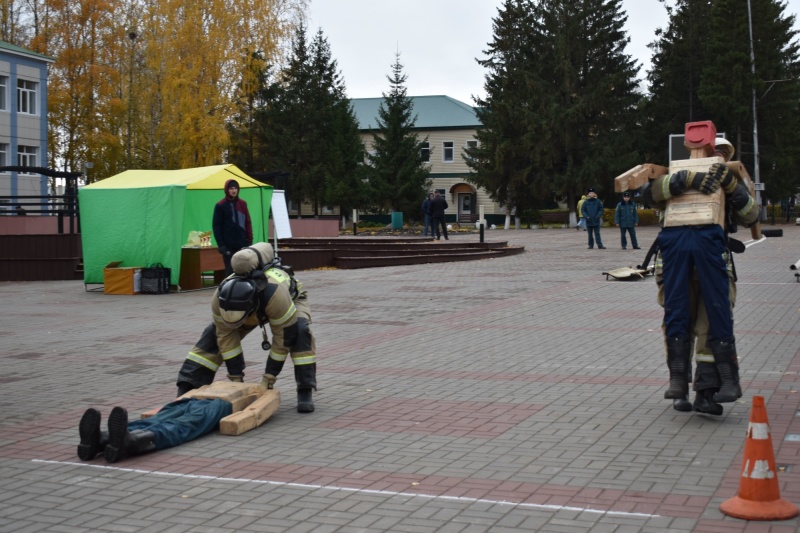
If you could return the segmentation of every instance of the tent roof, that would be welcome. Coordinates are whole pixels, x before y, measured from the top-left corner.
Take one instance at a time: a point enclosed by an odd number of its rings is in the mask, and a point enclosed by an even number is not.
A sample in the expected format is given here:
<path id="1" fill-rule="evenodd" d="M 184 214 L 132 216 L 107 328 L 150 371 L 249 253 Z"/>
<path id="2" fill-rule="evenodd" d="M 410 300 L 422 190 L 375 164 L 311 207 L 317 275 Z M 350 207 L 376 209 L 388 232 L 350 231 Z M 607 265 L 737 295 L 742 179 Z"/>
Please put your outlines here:
<path id="1" fill-rule="evenodd" d="M 234 165 L 229 164 L 176 170 L 129 170 L 88 185 L 83 189 L 129 189 L 155 187 L 184 186 L 188 189 L 223 189 L 225 182 L 229 179 L 236 179 L 241 188 L 266 187 L 271 187 L 254 179 Z"/>

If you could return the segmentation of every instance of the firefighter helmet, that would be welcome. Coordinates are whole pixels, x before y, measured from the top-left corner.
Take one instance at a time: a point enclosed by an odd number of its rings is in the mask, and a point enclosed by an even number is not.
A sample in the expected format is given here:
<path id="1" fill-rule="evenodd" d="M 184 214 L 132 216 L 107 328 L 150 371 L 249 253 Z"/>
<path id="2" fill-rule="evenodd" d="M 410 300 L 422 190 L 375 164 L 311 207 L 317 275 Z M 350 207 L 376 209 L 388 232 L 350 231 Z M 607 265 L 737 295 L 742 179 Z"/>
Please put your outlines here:
<path id="1" fill-rule="evenodd" d="M 221 318 L 227 323 L 237 327 L 255 310 L 257 303 L 257 287 L 255 281 L 241 277 L 235 276 L 224 281 L 220 286 L 218 292 L 218 298 Z"/>
<path id="2" fill-rule="evenodd" d="M 715 152 L 719 152 L 723 153 L 726 162 L 730 161 L 733 157 L 735 150 L 734 146 L 725 138 L 717 137 L 715 140 Z"/>

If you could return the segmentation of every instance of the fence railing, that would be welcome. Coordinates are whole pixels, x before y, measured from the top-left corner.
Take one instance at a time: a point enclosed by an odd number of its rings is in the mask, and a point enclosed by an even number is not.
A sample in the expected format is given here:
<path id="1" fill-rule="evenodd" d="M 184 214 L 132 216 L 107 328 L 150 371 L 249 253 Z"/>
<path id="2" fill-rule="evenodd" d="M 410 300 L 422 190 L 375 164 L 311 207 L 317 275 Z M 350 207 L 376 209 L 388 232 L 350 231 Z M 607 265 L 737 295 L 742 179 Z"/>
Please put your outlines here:
<path id="1" fill-rule="evenodd" d="M 68 233 L 72 234 L 80 232 L 80 225 L 78 199 L 76 194 L 63 194 L 42 196 L 30 195 L 0 196 L 0 216 L 53 216 L 58 217 L 58 234 Z M 65 226 L 69 228 L 65 232 Z"/>

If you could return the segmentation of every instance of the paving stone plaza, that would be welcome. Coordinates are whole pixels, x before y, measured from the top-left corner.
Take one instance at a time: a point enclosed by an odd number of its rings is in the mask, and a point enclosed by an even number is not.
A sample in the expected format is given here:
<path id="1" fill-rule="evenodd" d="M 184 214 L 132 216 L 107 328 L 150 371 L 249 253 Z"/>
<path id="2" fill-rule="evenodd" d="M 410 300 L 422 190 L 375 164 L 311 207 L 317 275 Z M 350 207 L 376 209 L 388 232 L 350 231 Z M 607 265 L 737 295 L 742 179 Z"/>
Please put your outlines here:
<path id="1" fill-rule="evenodd" d="M 572 229 L 488 230 L 485 238 L 525 246 L 525 253 L 499 259 L 370 269 L 301 271 L 297 275 L 309 292 L 318 354 L 316 413 L 297 414 L 291 362 L 277 381 L 283 401 L 276 415 L 260 427 L 236 438 L 213 433 L 182 446 L 108 464 L 101 457 L 85 463 L 76 458 L 77 424 L 86 407 L 96 407 L 105 419 L 114 406 L 127 407 L 132 419 L 175 398 L 175 377 L 185 356 L 210 320 L 210 290 L 159 295 L 113 296 L 86 290 L 81 281 L 1 282 L 0 353 L 0 532 L 146 532 L 150 533 L 317 532 L 724 532 L 797 533 L 800 519 L 754 523 L 722 515 L 719 503 L 737 494 L 752 398 L 765 397 L 782 498 L 800 505 L 800 284 L 789 266 L 800 259 L 800 226 L 784 226 L 784 235 L 753 245 L 735 259 L 739 278 L 735 329 L 745 395 L 719 417 L 677 412 L 662 395 L 668 381 L 654 277 L 638 281 L 607 280 L 602 271 L 640 264 L 658 228 L 637 228 L 642 250 L 620 250 L 618 228 L 602 229 L 605 250 L 587 250 L 586 233 Z M 245 339 L 246 381 L 259 382 L 266 357 L 258 332 Z M 477 234 L 455 234 L 450 242 L 479 239 Z"/>

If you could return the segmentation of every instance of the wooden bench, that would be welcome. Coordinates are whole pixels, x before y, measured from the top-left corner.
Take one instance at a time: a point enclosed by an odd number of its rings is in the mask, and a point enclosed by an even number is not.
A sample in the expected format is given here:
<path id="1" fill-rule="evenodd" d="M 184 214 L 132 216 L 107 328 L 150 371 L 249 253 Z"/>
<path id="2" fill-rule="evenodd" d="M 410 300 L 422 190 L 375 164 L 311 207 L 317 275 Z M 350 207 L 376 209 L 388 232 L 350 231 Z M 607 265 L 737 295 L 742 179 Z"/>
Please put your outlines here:
<path id="1" fill-rule="evenodd" d="M 542 224 L 550 224 L 554 223 L 561 224 L 569 224 L 570 215 L 569 211 L 561 211 L 557 212 L 540 212 L 540 219 Z"/>

